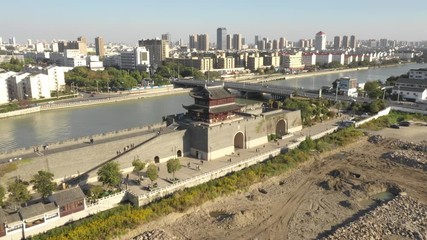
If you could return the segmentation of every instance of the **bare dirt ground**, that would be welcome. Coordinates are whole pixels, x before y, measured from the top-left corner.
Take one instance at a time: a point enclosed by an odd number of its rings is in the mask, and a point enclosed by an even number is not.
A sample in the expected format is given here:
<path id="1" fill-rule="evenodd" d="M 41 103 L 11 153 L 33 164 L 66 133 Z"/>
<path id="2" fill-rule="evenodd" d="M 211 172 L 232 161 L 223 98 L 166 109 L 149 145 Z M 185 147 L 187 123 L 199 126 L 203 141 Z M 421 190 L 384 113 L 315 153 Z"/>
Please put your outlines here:
<path id="1" fill-rule="evenodd" d="M 382 135 L 379 137 L 365 137 L 356 143 L 341 149 L 337 149 L 322 156 L 318 156 L 297 169 L 280 177 L 275 177 L 228 197 L 224 197 L 182 213 L 172 214 L 159 220 L 140 226 L 122 239 L 291 239 L 315 239 L 327 237 L 331 239 L 349 239 L 348 235 L 340 235 L 348 225 L 369 214 L 378 217 L 370 219 L 371 222 L 386 221 L 373 211 L 379 211 L 380 199 L 393 196 L 405 191 L 411 200 L 401 202 L 406 208 L 390 206 L 398 212 L 408 208 L 408 201 L 411 205 L 420 206 L 414 213 L 427 216 L 427 167 L 427 153 L 425 149 L 427 136 L 427 126 L 420 124 L 414 124 L 400 129 L 386 129 L 368 134 Z M 390 231 L 390 238 L 387 238 L 387 231 L 378 231 L 373 239 L 414 239 L 414 235 L 399 235 L 399 231 Z M 416 239 L 426 239 L 427 229 L 426 223 L 412 223 L 411 229 L 418 234 Z M 358 234 L 351 235 L 350 239 L 372 239 Z M 418 215 L 402 214 L 416 220 Z M 392 226 L 386 222 L 385 226 Z M 388 217 L 390 221 L 396 221 Z"/>

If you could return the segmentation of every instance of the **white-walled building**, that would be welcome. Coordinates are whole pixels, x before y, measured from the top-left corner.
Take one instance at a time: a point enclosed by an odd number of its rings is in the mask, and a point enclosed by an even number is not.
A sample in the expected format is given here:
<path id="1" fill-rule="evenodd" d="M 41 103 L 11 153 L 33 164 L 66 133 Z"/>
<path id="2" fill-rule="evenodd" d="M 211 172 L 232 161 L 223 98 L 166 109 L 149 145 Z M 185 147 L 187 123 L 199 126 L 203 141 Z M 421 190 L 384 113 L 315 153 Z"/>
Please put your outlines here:
<path id="1" fill-rule="evenodd" d="M 358 96 L 357 89 L 357 81 L 356 79 L 352 79 L 348 77 L 343 77 L 335 81 L 338 82 L 338 91 L 340 95 L 342 95 L 352 97 L 356 97 Z"/>
<path id="2" fill-rule="evenodd" d="M 333 53 L 332 58 L 333 63 L 334 61 L 338 62 L 342 65 L 346 64 L 345 63 L 345 54 L 341 53 L 343 54 L 334 54 Z"/>
<path id="3" fill-rule="evenodd" d="M 316 65 L 316 58 L 317 58 L 316 54 L 312 53 L 303 53 L 302 56 L 302 63 L 306 66 L 311 66 Z"/>
<path id="4" fill-rule="evenodd" d="M 34 99 L 51 98 L 50 84 L 49 83 L 48 75 L 39 73 L 35 73 L 37 74 L 30 74 L 21 81 L 22 83 L 22 88 L 18 88 L 18 95 L 19 97 L 21 90 L 22 92 L 22 98 L 20 99 Z"/>
<path id="5" fill-rule="evenodd" d="M 321 31 L 317 33 L 315 37 L 315 50 L 320 51 L 326 50 L 326 33 L 325 33 Z"/>
<path id="6" fill-rule="evenodd" d="M 9 103 L 11 97 L 9 96 L 8 85 L 9 78 L 10 78 L 18 73 L 14 72 L 8 71 L 10 72 L 0 73 L 0 104 L 4 104 Z"/>
<path id="7" fill-rule="evenodd" d="M 421 68 L 419 69 L 413 69 L 409 70 L 408 75 L 410 80 L 411 79 L 422 79 L 427 81 L 427 68 Z"/>
<path id="8" fill-rule="evenodd" d="M 149 53 L 146 49 L 145 47 L 137 47 L 135 48 L 131 48 L 124 51 L 120 52 L 120 67 L 123 69 L 130 69 L 128 70 L 141 69 L 148 68 L 150 65 L 150 60 Z"/>
<path id="9" fill-rule="evenodd" d="M 328 53 L 323 53 L 325 54 L 316 54 L 316 63 L 317 65 L 321 65 L 328 64 L 332 62 L 332 54 Z"/>
<path id="10" fill-rule="evenodd" d="M 286 69 L 288 69 L 292 71 L 296 70 L 300 70 L 304 68 L 302 52 L 296 52 L 298 53 L 290 54 L 292 53 L 287 53 L 282 55 L 282 67 Z"/>
<path id="11" fill-rule="evenodd" d="M 45 48 L 43 43 L 42 42 L 38 42 L 35 46 L 36 52 L 41 53 L 45 51 Z"/>
<path id="12" fill-rule="evenodd" d="M 23 86 L 23 79 L 24 79 L 31 74 L 29 73 L 19 73 L 13 76 L 8 79 L 8 86 L 9 98 L 14 99 L 21 100 L 19 99 L 24 99 L 25 96 L 22 90 Z"/>
<path id="13" fill-rule="evenodd" d="M 49 88 L 50 91 L 64 91 L 65 89 L 65 84 L 66 86 L 65 80 L 64 73 L 69 71 L 73 69 L 71 67 L 51 66 L 50 66 L 46 68 L 41 71 L 48 76 Z"/>
<path id="14" fill-rule="evenodd" d="M 247 62 L 247 68 L 251 70 L 256 70 L 263 67 L 264 62 L 262 57 L 259 56 L 259 53 L 255 53 L 255 54 L 248 57 Z"/>

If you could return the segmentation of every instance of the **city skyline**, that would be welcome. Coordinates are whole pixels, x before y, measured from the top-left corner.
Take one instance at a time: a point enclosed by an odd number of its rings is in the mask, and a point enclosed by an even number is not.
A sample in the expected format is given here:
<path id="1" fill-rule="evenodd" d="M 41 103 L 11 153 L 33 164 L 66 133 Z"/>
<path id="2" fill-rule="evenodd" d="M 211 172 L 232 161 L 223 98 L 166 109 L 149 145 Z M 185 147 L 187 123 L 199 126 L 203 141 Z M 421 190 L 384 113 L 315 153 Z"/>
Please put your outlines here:
<path id="1" fill-rule="evenodd" d="M 74 39 L 78 36 L 85 36 L 91 44 L 96 36 L 100 36 L 107 42 L 121 42 L 136 45 L 138 40 L 159 37 L 165 33 L 170 33 L 173 41 L 181 39 L 184 43 L 188 42 L 188 36 L 192 34 L 208 34 L 211 42 L 215 42 L 217 27 L 226 27 L 228 34 L 241 34 L 249 43 L 253 42 L 254 36 L 258 35 L 272 39 L 278 39 L 282 37 L 292 41 L 297 41 L 301 39 L 313 39 L 317 32 L 322 31 L 327 34 L 327 41 L 333 41 L 334 36 L 351 35 L 356 35 L 358 39 L 377 39 L 384 38 L 396 40 L 417 41 L 427 40 L 427 35 L 416 27 L 423 22 L 427 22 L 427 17 L 423 10 L 427 7 L 427 3 L 413 0 L 406 1 L 404 6 L 400 1 L 359 1 L 355 4 L 350 4 L 335 0 L 329 1 L 327 5 L 317 1 L 298 3 L 294 1 L 264 1 L 262 7 L 254 1 L 237 0 L 233 1 L 218 0 L 213 4 L 208 5 L 202 1 L 190 0 L 182 2 L 167 0 L 160 3 L 155 1 L 127 2 L 108 2 L 97 0 L 87 2 L 79 0 L 69 2 L 60 5 L 50 0 L 45 0 L 37 2 L 19 0 L 12 2 L 4 2 L 1 6 L 14 11 L 5 11 L 0 18 L 0 36 L 5 41 L 11 37 L 16 37 L 18 43 L 24 43 L 29 39 L 49 42 L 53 39 Z"/>

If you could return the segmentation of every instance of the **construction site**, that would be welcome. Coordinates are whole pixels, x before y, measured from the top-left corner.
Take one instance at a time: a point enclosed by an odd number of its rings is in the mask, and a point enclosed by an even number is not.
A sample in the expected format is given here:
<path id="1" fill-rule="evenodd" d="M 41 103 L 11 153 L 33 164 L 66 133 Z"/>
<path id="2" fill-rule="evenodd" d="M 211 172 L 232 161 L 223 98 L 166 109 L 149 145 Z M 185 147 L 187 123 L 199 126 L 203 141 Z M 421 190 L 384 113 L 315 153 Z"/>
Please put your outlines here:
<path id="1" fill-rule="evenodd" d="M 427 144 L 426 140 L 427 126 L 426 122 L 413 122 L 411 126 L 398 129 L 385 128 L 379 131 L 365 131 L 365 136 L 350 145 L 317 155 L 310 160 L 304 163 L 294 170 L 280 176 L 270 178 L 247 189 L 243 189 L 230 196 L 216 199 L 182 213 L 175 213 L 138 227 L 119 239 L 427 239 Z"/>

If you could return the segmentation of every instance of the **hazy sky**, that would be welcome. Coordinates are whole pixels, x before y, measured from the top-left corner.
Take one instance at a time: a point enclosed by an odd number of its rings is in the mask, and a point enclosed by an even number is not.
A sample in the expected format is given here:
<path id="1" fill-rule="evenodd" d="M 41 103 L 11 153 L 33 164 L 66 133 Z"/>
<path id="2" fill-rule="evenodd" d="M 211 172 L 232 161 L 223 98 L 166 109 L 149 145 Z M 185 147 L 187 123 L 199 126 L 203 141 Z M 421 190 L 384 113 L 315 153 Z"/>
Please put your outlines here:
<path id="1" fill-rule="evenodd" d="M 188 43 L 188 34 L 205 33 L 209 34 L 211 42 L 216 42 L 216 28 L 225 26 L 229 34 L 241 33 L 248 43 L 252 43 L 255 35 L 259 35 L 273 39 L 284 36 L 289 40 L 295 41 L 302 38 L 314 38 L 315 33 L 321 30 L 327 33 L 327 41 L 332 41 L 334 35 L 356 35 L 357 39 L 382 38 L 413 41 L 427 40 L 427 0 L 421 0 L 322 0 L 214 0 L 210 1 L 198 0 L 74 0 L 9 0 L 1 0 L 0 35 L 5 42 L 10 36 L 15 36 L 18 43 L 22 43 L 29 39 L 50 41 L 54 39 L 72 40 L 80 36 L 86 36 L 89 42 L 94 42 L 94 37 L 101 36 L 108 42 L 122 42 L 136 44 L 138 39 L 160 37 L 162 33 L 170 33 L 173 41 L 180 39 Z"/>

